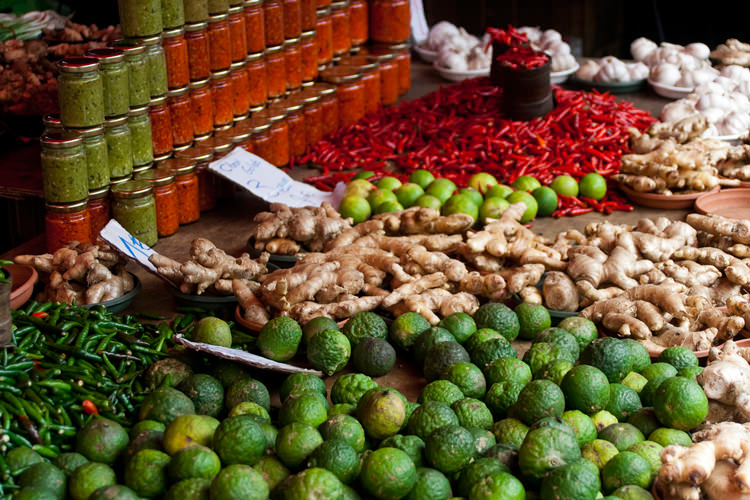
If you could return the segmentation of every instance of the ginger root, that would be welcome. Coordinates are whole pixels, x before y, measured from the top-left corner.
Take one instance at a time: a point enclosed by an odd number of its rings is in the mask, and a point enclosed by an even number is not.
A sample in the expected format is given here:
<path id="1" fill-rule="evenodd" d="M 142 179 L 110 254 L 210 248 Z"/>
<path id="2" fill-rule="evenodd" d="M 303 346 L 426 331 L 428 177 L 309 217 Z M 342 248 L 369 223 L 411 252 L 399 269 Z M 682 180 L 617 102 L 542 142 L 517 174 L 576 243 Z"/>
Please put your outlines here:
<path id="1" fill-rule="evenodd" d="M 574 282 L 567 274 L 557 271 L 551 271 L 546 276 L 543 284 L 542 291 L 544 302 L 548 308 L 557 311 L 565 311 L 570 312 L 577 311 L 579 307 L 579 296 Z"/>

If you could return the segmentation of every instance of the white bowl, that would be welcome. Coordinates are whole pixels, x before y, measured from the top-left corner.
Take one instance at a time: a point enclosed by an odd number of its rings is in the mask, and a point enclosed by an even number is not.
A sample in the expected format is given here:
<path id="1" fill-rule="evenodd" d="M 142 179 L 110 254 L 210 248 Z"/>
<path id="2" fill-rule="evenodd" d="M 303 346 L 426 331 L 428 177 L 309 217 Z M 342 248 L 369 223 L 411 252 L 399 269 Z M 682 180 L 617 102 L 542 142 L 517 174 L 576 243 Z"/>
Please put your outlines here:
<path id="1" fill-rule="evenodd" d="M 425 49 L 417 45 L 418 46 L 414 46 L 414 49 L 422 60 L 428 63 L 433 63 L 437 58 L 439 53 L 437 51 L 433 51 Z"/>
<path id="2" fill-rule="evenodd" d="M 713 136 L 709 137 L 705 137 L 705 139 L 708 139 L 724 141 L 728 142 L 733 141 L 737 141 L 745 134 L 733 134 L 735 135 Z"/>
<path id="3" fill-rule="evenodd" d="M 648 82 L 651 86 L 653 88 L 654 92 L 663 97 L 673 99 L 679 99 L 683 98 L 687 96 L 693 92 L 694 88 L 690 88 L 678 87 L 667 85 L 662 84 L 649 79 Z"/>
<path id="4" fill-rule="evenodd" d="M 452 70 L 441 66 L 435 61 L 433 64 L 434 69 L 440 74 L 440 76 L 447 80 L 457 82 L 467 79 L 485 76 L 488 76 L 490 72 L 490 68 L 476 70 L 458 71 Z"/>
<path id="5" fill-rule="evenodd" d="M 563 83 L 574 73 L 579 69 L 580 65 L 577 63 L 572 67 L 562 71 L 554 72 L 550 73 L 550 80 L 551 84 L 559 84 Z"/>

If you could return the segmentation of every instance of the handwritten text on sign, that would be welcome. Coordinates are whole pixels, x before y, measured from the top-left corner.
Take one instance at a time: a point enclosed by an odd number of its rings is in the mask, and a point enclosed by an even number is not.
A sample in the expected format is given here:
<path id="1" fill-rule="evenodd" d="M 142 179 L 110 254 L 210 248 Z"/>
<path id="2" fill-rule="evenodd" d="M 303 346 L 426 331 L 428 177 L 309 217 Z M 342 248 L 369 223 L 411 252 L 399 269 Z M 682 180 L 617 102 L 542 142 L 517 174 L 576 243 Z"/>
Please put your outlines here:
<path id="1" fill-rule="evenodd" d="M 213 162 L 209 166 L 211 171 L 228 179 L 268 202 L 284 203 L 292 207 L 318 206 L 323 202 L 328 202 L 337 207 L 343 195 L 343 182 L 338 186 L 334 192 L 323 192 L 307 184 L 295 180 L 281 170 L 261 158 L 250 153 L 239 147 L 221 159 Z"/>
<path id="2" fill-rule="evenodd" d="M 135 260 L 150 271 L 156 273 L 156 267 L 148 260 L 150 256 L 156 252 L 147 245 L 136 238 L 124 228 L 116 221 L 116 220 L 111 219 L 107 225 L 100 231 L 100 236 L 123 254 Z"/>

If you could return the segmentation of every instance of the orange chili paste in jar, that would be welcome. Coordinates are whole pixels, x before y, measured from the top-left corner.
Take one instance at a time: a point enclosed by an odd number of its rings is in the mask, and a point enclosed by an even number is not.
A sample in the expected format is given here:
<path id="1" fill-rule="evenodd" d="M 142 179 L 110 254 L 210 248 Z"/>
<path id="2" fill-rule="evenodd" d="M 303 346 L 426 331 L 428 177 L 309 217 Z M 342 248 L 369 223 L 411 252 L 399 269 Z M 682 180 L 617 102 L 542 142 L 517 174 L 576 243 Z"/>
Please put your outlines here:
<path id="1" fill-rule="evenodd" d="M 84 243 L 91 242 L 91 226 L 90 217 L 87 206 L 87 199 L 73 204 L 64 204 L 46 203 L 45 232 L 47 251 L 52 253 L 73 241 Z"/>
<path id="2" fill-rule="evenodd" d="M 248 52 L 247 44 L 246 21 L 242 6 L 229 7 L 228 14 L 228 22 L 230 35 L 231 51 L 231 60 L 235 62 L 244 60 Z"/>
<path id="3" fill-rule="evenodd" d="M 197 137 L 201 137 L 211 133 L 214 127 L 214 120 L 213 97 L 209 83 L 209 79 L 205 79 L 193 82 L 189 86 L 189 92 L 191 103 L 191 112 L 194 135 Z"/>
<path id="4" fill-rule="evenodd" d="M 260 52 L 264 50 L 266 45 L 263 6 L 263 0 L 245 0 L 244 5 L 244 10 L 246 34 L 246 41 L 248 53 Z"/>
<path id="5" fill-rule="evenodd" d="M 273 46 L 282 44 L 284 40 L 284 9 L 281 0 L 265 0 L 263 4 L 264 23 L 266 46 Z"/>
<path id="6" fill-rule="evenodd" d="M 266 102 L 268 95 L 266 65 L 263 51 L 257 53 L 248 55 L 245 60 L 249 81 L 249 92 L 248 96 L 251 107 L 262 105 Z"/>
<path id="7" fill-rule="evenodd" d="M 209 47 L 210 53 L 210 67 L 212 71 L 227 69 L 230 67 L 232 60 L 230 32 L 227 13 L 210 15 L 208 22 Z"/>
<path id="8" fill-rule="evenodd" d="M 318 65 L 324 65 L 332 61 L 334 52 L 333 43 L 333 28 L 331 16 L 331 7 L 322 8 L 317 10 L 316 38 L 318 47 Z"/>
<path id="9" fill-rule="evenodd" d="M 180 223 L 179 212 L 179 203 L 177 189 L 175 182 L 175 175 L 169 170 L 163 167 L 148 170 L 136 175 L 135 179 L 141 179 L 148 180 L 152 185 L 156 211 L 157 230 L 158 236 L 162 237 L 171 235 L 177 232 Z"/>
<path id="10" fill-rule="evenodd" d="M 365 98 L 364 84 L 362 82 L 362 72 L 355 67 L 334 67 L 324 70 L 321 74 L 322 80 L 337 85 L 337 92 L 339 107 L 339 118 L 340 126 L 344 127 L 352 124 L 356 122 L 364 116 L 365 112 L 364 104 Z"/>
<path id="11" fill-rule="evenodd" d="M 349 0 L 332 2 L 331 7 L 332 37 L 333 51 L 334 55 L 341 55 L 346 53 L 351 49 L 352 45 L 350 30 L 349 7 Z"/>
<path id="12" fill-rule="evenodd" d="M 286 89 L 298 89 L 302 84 L 302 62 L 299 37 L 285 40 L 283 47 L 284 61 L 286 72 Z"/>
<path id="13" fill-rule="evenodd" d="M 267 92 L 269 98 L 274 98 L 282 96 L 286 91 L 286 69 L 285 58 L 280 44 L 276 46 L 268 47 L 265 51 L 266 68 L 267 78 Z"/>
<path id="14" fill-rule="evenodd" d="M 191 143 L 194 136 L 192 118 L 191 100 L 188 94 L 188 87 L 184 87 L 178 89 L 170 90 L 167 95 L 170 116 L 172 121 L 172 127 L 173 145 L 180 146 Z"/>
<path id="15" fill-rule="evenodd" d="M 410 11 L 409 0 L 369 0 L 370 9 L 369 36 L 372 41 L 384 43 L 398 43 L 405 42 L 409 39 L 410 33 Z"/>
<path id="16" fill-rule="evenodd" d="M 208 30 L 206 21 L 200 23 L 186 24 L 184 37 L 187 43 L 188 55 L 189 78 L 194 81 L 208 78 L 210 74 L 210 56 Z"/>
<path id="17" fill-rule="evenodd" d="M 363 0 L 351 0 L 349 8 L 350 36 L 352 45 L 356 46 L 367 42 L 368 38 L 368 8 L 367 3 Z"/>
<path id="18" fill-rule="evenodd" d="M 249 75 L 246 68 L 246 63 L 243 61 L 233 63 L 231 67 L 230 79 L 233 96 L 233 114 L 235 117 L 244 115 L 248 113 L 250 106 L 249 93 L 250 95 L 250 86 Z"/>
<path id="19" fill-rule="evenodd" d="M 189 83 L 190 79 L 189 57 L 188 52 L 188 45 L 184 35 L 184 28 L 170 29 L 162 33 L 162 45 L 164 50 L 167 72 L 167 84 L 169 89 L 184 87 Z"/>
<path id="20" fill-rule="evenodd" d="M 196 164 L 194 160 L 177 157 L 163 161 L 157 167 L 168 169 L 174 176 L 174 182 L 177 193 L 179 223 L 182 225 L 194 222 L 200 218 L 199 195 L 199 190 L 198 181 L 195 170 Z"/>
<path id="21" fill-rule="evenodd" d="M 213 73 L 211 77 L 211 91 L 213 99 L 214 123 L 214 128 L 223 126 L 232 123 L 234 114 L 233 93 L 230 77 L 230 72 L 227 70 Z"/>

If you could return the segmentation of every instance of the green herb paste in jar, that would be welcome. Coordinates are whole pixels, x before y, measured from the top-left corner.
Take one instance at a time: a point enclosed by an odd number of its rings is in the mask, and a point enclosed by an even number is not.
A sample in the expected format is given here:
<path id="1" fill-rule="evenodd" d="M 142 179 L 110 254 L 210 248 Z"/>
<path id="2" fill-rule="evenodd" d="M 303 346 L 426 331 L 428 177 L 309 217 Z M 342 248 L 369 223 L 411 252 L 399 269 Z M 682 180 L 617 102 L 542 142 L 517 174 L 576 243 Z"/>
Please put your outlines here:
<path id="1" fill-rule="evenodd" d="M 46 201 L 52 203 L 71 203 L 83 200 L 88 196 L 87 168 L 86 157 L 81 138 L 61 133 L 52 133 L 42 136 L 41 141 L 41 158 L 44 196 Z"/>
<path id="2" fill-rule="evenodd" d="M 151 164 L 153 160 L 153 151 L 152 132 L 151 125 L 148 113 L 148 106 L 133 108 L 128 114 L 128 126 L 130 131 L 133 160 L 134 167 Z"/>
<path id="3" fill-rule="evenodd" d="M 131 180 L 117 184 L 112 189 L 112 213 L 114 218 L 129 232 L 140 241 L 149 246 L 153 246 L 158 239 L 155 200 L 150 182 L 146 180 Z"/>
<path id="4" fill-rule="evenodd" d="M 208 17 L 208 0 L 183 0 L 185 23 L 194 23 L 205 22 Z"/>
<path id="5" fill-rule="evenodd" d="M 226 13 L 229 8 L 229 0 L 208 0 L 208 10 L 209 14 L 213 14 Z"/>
<path id="6" fill-rule="evenodd" d="M 104 128 L 100 126 L 88 129 L 84 129 L 77 131 L 83 141 L 83 146 L 86 158 L 87 167 L 88 187 L 90 191 L 98 190 L 109 185 L 110 179 L 110 173 L 108 157 L 108 148 L 104 133 Z"/>
<path id="7" fill-rule="evenodd" d="M 107 145 L 108 158 L 110 170 L 110 178 L 115 179 L 125 177 L 131 175 L 133 166 L 133 159 L 130 130 L 127 123 L 128 119 L 127 116 L 112 119 L 108 119 L 105 123 L 105 137 Z"/>
<path id="8" fill-rule="evenodd" d="M 150 97 L 155 97 L 164 95 L 168 90 L 168 83 L 166 61 L 164 50 L 161 44 L 161 36 L 156 36 L 143 39 L 141 41 L 146 48 L 146 56 L 148 63 L 149 89 Z"/>
<path id="9" fill-rule="evenodd" d="M 129 100 L 129 106 L 134 107 L 146 105 L 150 102 L 150 93 L 149 82 L 148 63 L 145 52 L 145 47 L 136 41 L 128 40 L 118 40 L 112 44 L 124 52 L 128 78 Z"/>
<path id="10" fill-rule="evenodd" d="M 60 114 L 61 121 L 64 127 L 75 128 L 82 128 L 98 126 L 104 121 L 104 102 L 102 77 L 99 72 L 99 64 L 97 60 L 92 58 L 65 58 L 57 64 L 60 74 L 58 78 L 58 87 Z"/>
<path id="11" fill-rule="evenodd" d="M 118 8 L 122 33 L 126 37 L 143 37 L 156 35 L 162 31 L 161 0 L 118 0 Z"/>
<path id="12" fill-rule="evenodd" d="M 162 24 L 164 29 L 170 28 L 181 27 L 185 22 L 184 7 L 183 0 L 161 0 L 161 8 Z"/>
<path id="13" fill-rule="evenodd" d="M 129 91 L 128 70 L 126 66 L 124 53 L 121 50 L 112 48 L 90 49 L 86 54 L 87 57 L 91 57 L 97 59 L 100 65 L 99 70 L 102 77 L 103 86 L 104 108 L 104 112 L 106 117 L 119 116 L 127 113 L 129 106 Z"/>

